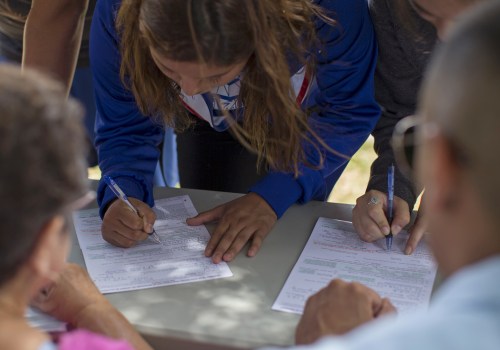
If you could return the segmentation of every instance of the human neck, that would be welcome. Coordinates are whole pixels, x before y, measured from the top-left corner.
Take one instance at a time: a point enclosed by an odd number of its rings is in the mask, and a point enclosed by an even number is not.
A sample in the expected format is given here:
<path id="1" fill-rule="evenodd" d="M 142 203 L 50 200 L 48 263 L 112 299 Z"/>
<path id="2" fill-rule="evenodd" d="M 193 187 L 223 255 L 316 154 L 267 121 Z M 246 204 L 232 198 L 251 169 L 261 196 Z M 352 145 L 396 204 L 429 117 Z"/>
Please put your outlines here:
<path id="1" fill-rule="evenodd" d="M 468 220 L 461 223 L 457 222 L 455 231 L 456 235 L 456 240 L 450 243 L 450 253 L 453 249 L 453 253 L 448 258 L 445 274 L 448 276 L 463 268 L 477 263 L 491 257 L 500 255 L 500 237 L 499 230 L 493 225 L 482 215 L 475 215 L 471 209 Z"/>

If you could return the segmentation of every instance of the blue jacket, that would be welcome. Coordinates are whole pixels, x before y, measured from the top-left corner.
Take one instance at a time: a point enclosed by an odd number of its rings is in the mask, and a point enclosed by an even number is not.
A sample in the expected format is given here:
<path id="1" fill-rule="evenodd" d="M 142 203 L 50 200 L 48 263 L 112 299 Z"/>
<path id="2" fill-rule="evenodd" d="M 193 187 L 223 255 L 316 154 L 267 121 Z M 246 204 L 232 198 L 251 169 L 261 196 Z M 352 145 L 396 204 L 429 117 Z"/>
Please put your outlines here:
<path id="1" fill-rule="evenodd" d="M 312 108 L 311 123 L 316 131 L 331 148 L 347 156 L 352 156 L 366 140 L 379 118 L 380 110 L 374 98 L 374 83 L 373 78 L 377 55 L 376 40 L 366 0 L 317 0 L 318 4 L 327 10 L 338 23 L 334 28 L 317 19 L 317 34 L 323 44 L 317 57 L 315 80 L 302 104 L 304 108 Z M 163 138 L 163 127 L 150 118 L 143 116 L 137 107 L 132 93 L 123 86 L 119 76 L 120 59 L 119 38 L 115 28 L 115 19 L 121 0 L 102 0 L 97 2 L 91 30 L 90 54 L 95 83 L 97 111 L 96 120 L 96 144 L 102 173 L 113 177 L 127 195 L 141 200 L 153 206 L 154 202 L 152 188 L 154 171 L 160 154 L 159 145 Z M 347 164 L 347 159 L 326 151 L 325 165 L 320 170 L 301 166 L 301 174 L 297 179 L 290 173 L 271 172 L 248 190 L 258 194 L 267 201 L 279 217 L 294 203 L 305 203 L 312 199 L 325 200 Z M 98 201 L 103 216 L 103 210 L 115 197 L 101 180 L 98 190 Z M 317 159 L 311 154 L 311 162 L 317 165 Z"/>

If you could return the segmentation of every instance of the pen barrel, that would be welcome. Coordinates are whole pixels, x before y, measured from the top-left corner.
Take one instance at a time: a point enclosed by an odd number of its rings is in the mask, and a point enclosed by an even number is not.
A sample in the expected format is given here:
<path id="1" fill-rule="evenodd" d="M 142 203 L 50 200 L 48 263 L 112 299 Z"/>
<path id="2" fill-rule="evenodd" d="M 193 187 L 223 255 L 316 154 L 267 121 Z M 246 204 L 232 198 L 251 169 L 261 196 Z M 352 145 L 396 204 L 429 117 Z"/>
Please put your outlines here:
<path id="1" fill-rule="evenodd" d="M 394 201 L 394 185 L 395 169 L 394 165 L 390 165 L 388 169 L 388 177 L 387 175 L 388 183 L 388 192 L 387 215 L 389 223 L 390 224 L 392 224 L 393 215 Z"/>

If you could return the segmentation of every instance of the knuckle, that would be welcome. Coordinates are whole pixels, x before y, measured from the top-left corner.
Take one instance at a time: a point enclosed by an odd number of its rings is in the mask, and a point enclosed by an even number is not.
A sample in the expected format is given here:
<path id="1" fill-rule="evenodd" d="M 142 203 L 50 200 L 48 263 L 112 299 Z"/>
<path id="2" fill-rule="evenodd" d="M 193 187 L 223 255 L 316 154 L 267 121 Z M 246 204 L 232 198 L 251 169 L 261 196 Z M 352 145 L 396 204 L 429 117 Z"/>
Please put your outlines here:
<path id="1" fill-rule="evenodd" d="M 340 279 L 335 279 L 331 281 L 328 286 L 328 289 L 336 289 L 341 288 L 347 283 Z"/>
<path id="2" fill-rule="evenodd" d="M 356 205 L 354 209 L 355 209 L 362 205 L 364 200 L 367 198 L 364 196 L 360 196 L 362 197 L 358 197 L 356 200 Z"/>
<path id="3" fill-rule="evenodd" d="M 130 248 L 134 246 L 136 243 L 135 241 L 131 240 L 125 240 L 123 243 L 123 244 L 126 248 Z"/>
<path id="4" fill-rule="evenodd" d="M 372 237 L 372 235 L 365 233 L 362 234 L 360 234 L 360 238 L 363 242 L 370 243 L 376 240 Z"/>
<path id="5" fill-rule="evenodd" d="M 224 238 L 220 240 L 216 248 L 216 252 L 225 252 L 230 247 L 232 243 L 232 239 L 225 237 Z"/>
<path id="6" fill-rule="evenodd" d="M 350 294 L 351 293 L 357 295 L 364 294 L 364 286 L 359 283 L 355 282 L 354 282 L 347 284 L 347 287 L 346 287 Z"/>
<path id="7" fill-rule="evenodd" d="M 251 236 L 251 234 L 245 233 L 240 233 L 234 240 L 233 244 L 237 246 L 242 246 L 248 242 Z"/>
<path id="8" fill-rule="evenodd" d="M 372 218 L 376 218 L 378 217 L 380 213 L 380 209 L 379 206 L 378 206 L 373 205 L 368 208 L 368 215 Z"/>

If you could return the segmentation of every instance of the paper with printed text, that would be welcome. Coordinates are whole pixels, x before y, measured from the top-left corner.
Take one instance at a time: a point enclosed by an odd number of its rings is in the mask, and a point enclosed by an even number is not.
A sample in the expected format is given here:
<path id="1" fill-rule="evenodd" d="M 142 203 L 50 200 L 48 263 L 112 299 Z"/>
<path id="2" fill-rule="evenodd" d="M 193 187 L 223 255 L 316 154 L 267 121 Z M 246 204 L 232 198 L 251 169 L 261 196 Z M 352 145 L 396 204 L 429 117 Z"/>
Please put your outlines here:
<path id="1" fill-rule="evenodd" d="M 154 226 L 161 240 L 162 244 L 157 244 L 148 239 L 131 248 L 122 248 L 116 247 L 103 240 L 101 233 L 101 220 L 98 214 L 98 209 L 83 210 L 74 213 L 73 217 L 78 240 L 83 253 L 87 269 L 92 279 L 102 293 L 107 293 L 127 291 L 207 280 L 233 276 L 226 262 L 213 264 L 210 259 L 204 256 L 204 250 L 210 236 L 205 226 L 190 227 L 186 223 L 186 218 L 195 216 L 197 212 L 188 196 L 180 196 L 156 200 L 154 210 L 157 216 Z"/>
<path id="2" fill-rule="evenodd" d="M 340 279 L 359 282 L 373 289 L 382 296 L 389 298 L 400 314 L 428 305 L 430 298 L 437 270 L 436 264 L 425 242 L 421 241 L 413 254 L 409 256 L 403 254 L 408 234 L 403 232 L 394 237 L 392 251 L 386 251 L 384 239 L 374 243 L 366 243 L 360 240 L 351 223 L 347 222 L 324 218 L 319 218 L 309 239 L 273 306 L 274 310 L 302 314 L 307 298 L 324 287 L 333 279 Z"/>

